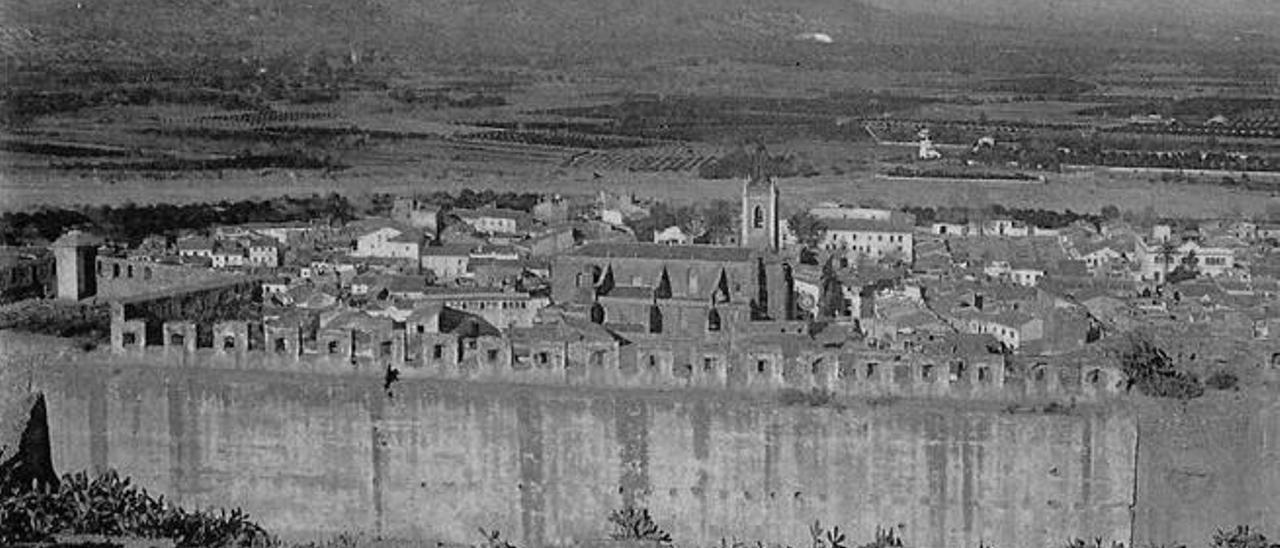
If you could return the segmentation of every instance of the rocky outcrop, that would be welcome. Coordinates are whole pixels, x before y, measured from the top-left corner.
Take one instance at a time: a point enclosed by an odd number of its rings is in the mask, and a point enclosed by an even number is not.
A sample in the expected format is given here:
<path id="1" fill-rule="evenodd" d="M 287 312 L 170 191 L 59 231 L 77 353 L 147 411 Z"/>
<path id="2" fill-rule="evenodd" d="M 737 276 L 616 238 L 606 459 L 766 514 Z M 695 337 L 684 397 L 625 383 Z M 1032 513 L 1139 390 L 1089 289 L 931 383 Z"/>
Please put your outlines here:
<path id="1" fill-rule="evenodd" d="M 0 345 L 0 353 L 5 355 L 0 361 L 0 492 L 6 492 L 13 488 L 28 488 L 33 482 L 56 486 L 58 480 L 52 466 L 49 431 L 44 394 L 31 390 L 28 373 L 30 365 L 14 356 L 23 353 L 6 338 Z"/>
<path id="2" fill-rule="evenodd" d="M 4 437 L 0 444 L 0 492 L 10 492 L 23 489 L 33 485 L 58 487 L 58 480 L 52 464 L 49 432 L 44 394 L 34 393 L 22 398 L 16 405 L 8 405 L 14 415 L 0 418 L 0 423 L 3 423 Z M 11 432 L 18 429 L 13 426 L 20 427 L 20 434 L 13 436 Z M 20 413 L 25 408 L 27 413 Z"/>

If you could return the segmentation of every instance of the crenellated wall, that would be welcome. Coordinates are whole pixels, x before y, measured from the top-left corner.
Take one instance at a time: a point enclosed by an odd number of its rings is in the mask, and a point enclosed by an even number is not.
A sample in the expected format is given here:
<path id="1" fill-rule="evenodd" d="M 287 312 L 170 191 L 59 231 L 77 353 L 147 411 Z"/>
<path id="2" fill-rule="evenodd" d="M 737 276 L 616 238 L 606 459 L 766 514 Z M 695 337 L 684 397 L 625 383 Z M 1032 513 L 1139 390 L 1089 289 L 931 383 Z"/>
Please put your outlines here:
<path id="1" fill-rule="evenodd" d="M 1280 534 L 1275 494 L 1280 488 L 1275 385 L 1211 392 L 1192 402 L 1162 402 L 1131 395 L 1085 397 L 1091 371 L 1073 363 L 1033 365 L 1025 376 L 971 365 L 902 362 L 889 353 L 824 357 L 807 367 L 774 368 L 763 350 L 764 370 L 730 361 L 688 378 L 660 358 L 654 370 L 592 357 L 602 346 L 570 348 L 546 339 L 527 345 L 510 362 L 496 337 L 476 339 L 476 352 L 499 351 L 495 363 L 470 362 L 446 351 L 437 365 L 403 366 L 401 379 L 384 387 L 386 360 L 365 356 L 314 357 L 300 333 L 293 351 L 249 351 L 243 321 L 216 325 L 222 345 L 209 348 L 179 345 L 83 352 L 66 341 L 38 337 L 32 345 L 0 331 L 2 371 L 47 396 L 55 467 L 60 471 L 117 469 L 148 489 L 187 506 L 241 506 L 272 530 L 295 539 L 358 530 L 390 537 L 474 543 L 476 527 L 495 528 L 521 546 L 561 545 L 605 536 L 607 511 L 629 503 L 644 506 L 684 545 L 716 545 L 722 537 L 804 544 L 808 523 L 837 524 L 858 542 L 880 525 L 905 524 L 909 545 L 926 547 L 1051 546 L 1073 537 L 1116 539 L 1129 545 L 1203 543 L 1212 530 L 1249 522 L 1268 535 Z M 840 394 L 831 402 L 788 397 L 825 382 Z M 173 322 L 168 331 L 189 333 L 189 325 Z M 413 360 L 396 345 L 391 358 Z"/>
<path id="2" fill-rule="evenodd" d="M 448 369 L 453 378 L 415 378 L 410 370 L 387 392 L 372 361 L 302 360 L 285 356 L 174 348 L 143 351 L 70 355 L 37 373 L 35 384 L 49 395 L 55 462 L 59 470 L 115 468 L 155 492 L 189 507 L 240 505 L 274 531 L 296 538 L 359 530 L 391 537 L 474 543 L 477 528 L 498 529 L 520 546 L 561 545 L 605 537 L 608 511 L 626 504 L 644 505 L 684 545 L 714 545 L 723 537 L 804 544 L 812 520 L 838 525 L 858 540 L 869 536 L 877 525 L 906 524 L 911 546 L 1048 546 L 1074 535 L 1128 539 L 1132 498 L 1135 418 L 1125 405 L 1082 404 L 1068 412 L 1011 412 L 1003 406 L 955 399 L 868 398 L 848 406 L 783 405 L 772 393 L 626 388 L 568 383 L 557 372 L 542 385 L 459 380 L 464 376 L 508 380 L 510 374 L 484 369 Z M 637 378 L 651 381 L 660 373 L 641 372 Z M 272 364 L 298 367 L 291 371 L 272 370 Z M 533 366 L 525 375 L 550 375 Z M 761 383 L 783 382 L 776 374 Z"/>
<path id="3" fill-rule="evenodd" d="M 1003 403 L 1044 402 L 1067 404 L 1102 402 L 1121 396 L 1123 374 L 1111 366 L 1041 363 L 1017 374 L 1002 362 L 977 363 L 939 362 L 922 355 L 872 351 L 839 352 L 814 349 L 791 356 L 779 345 L 762 344 L 736 349 L 712 343 L 697 348 L 702 360 L 695 364 L 660 341 L 626 345 L 586 341 L 544 341 L 518 351 L 507 338 L 492 336 L 462 338 L 449 334 L 391 330 L 366 333 L 355 330 L 321 329 L 313 341 L 307 340 L 302 330 L 268 326 L 242 321 L 219 322 L 208 328 L 211 336 L 198 337 L 201 328 L 191 321 L 164 322 L 159 345 L 123 345 L 103 354 L 105 359 L 155 366 L 334 374 L 369 373 L 383 376 L 388 368 L 396 369 L 400 378 L 444 379 L 492 383 L 705 390 L 736 393 L 822 392 L 834 398 L 948 398 Z M 144 334 L 143 322 L 132 321 L 121 329 Z M 265 332 L 258 343 L 250 335 L 255 329 Z"/>

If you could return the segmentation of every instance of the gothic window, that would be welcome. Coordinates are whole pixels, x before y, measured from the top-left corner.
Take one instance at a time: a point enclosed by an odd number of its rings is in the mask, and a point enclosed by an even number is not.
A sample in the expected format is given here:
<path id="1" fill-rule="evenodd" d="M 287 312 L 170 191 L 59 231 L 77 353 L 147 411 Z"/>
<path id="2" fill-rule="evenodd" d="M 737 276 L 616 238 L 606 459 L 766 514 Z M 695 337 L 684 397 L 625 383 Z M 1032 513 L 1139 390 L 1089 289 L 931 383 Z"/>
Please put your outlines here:
<path id="1" fill-rule="evenodd" d="M 612 270 L 612 266 L 608 265 L 604 271 L 600 273 L 599 267 L 593 267 L 593 281 L 596 288 L 597 295 L 606 295 L 614 288 L 614 276 Z"/>
<path id="2" fill-rule="evenodd" d="M 668 299 L 672 297 L 672 290 L 668 272 L 665 266 L 660 274 L 660 278 L 654 294 L 656 298 L 663 299 Z"/>
<path id="3" fill-rule="evenodd" d="M 729 284 L 726 271 L 722 270 L 720 276 L 717 286 L 713 295 L 713 303 L 724 302 L 730 302 Z"/>
<path id="4" fill-rule="evenodd" d="M 663 318 L 661 310 L 657 305 L 651 305 L 649 311 L 649 333 L 662 333 L 663 329 Z"/>
<path id="5" fill-rule="evenodd" d="M 713 308 L 708 312 L 707 329 L 710 332 L 719 332 L 722 328 L 722 321 L 719 312 Z"/>
<path id="6" fill-rule="evenodd" d="M 590 318 L 593 323 L 600 324 L 604 324 L 606 317 L 604 307 L 598 303 L 594 303 L 591 308 L 590 313 Z"/>
<path id="7" fill-rule="evenodd" d="M 765 224 L 763 208 L 758 205 L 753 208 L 752 222 L 753 228 L 759 229 L 764 227 Z"/>

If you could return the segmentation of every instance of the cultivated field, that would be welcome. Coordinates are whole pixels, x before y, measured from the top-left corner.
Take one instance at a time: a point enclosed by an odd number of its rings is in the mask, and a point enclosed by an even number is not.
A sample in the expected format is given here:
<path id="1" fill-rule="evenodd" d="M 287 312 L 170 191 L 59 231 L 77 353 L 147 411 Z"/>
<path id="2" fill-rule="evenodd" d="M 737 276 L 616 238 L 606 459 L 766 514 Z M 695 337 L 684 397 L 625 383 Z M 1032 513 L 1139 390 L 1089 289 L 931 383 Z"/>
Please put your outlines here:
<path id="1" fill-rule="evenodd" d="M 28 210 L 43 205 L 107 204 L 172 202 L 185 203 L 336 192 L 344 194 L 429 192 L 435 190 L 458 191 L 465 188 L 590 195 L 603 190 L 679 202 L 694 202 L 721 199 L 737 200 L 741 181 L 700 179 L 688 173 L 670 172 L 649 173 L 609 172 L 514 163 L 489 163 L 487 171 L 471 167 L 359 167 L 325 176 L 296 171 L 228 172 L 219 178 L 211 174 L 187 173 L 170 179 L 122 178 L 110 184 L 88 177 L 54 174 L 16 179 L 0 174 L 0 202 L 6 211 Z M 866 173 L 781 179 L 785 209 L 792 210 L 826 200 L 849 202 L 877 201 L 890 205 L 973 205 L 977 202 L 1017 207 L 1098 212 L 1107 204 L 1134 211 L 1148 210 L 1163 216 L 1213 217 L 1239 214 L 1260 215 L 1280 199 L 1280 193 L 1231 189 L 1209 185 L 1159 182 L 1159 178 L 1088 172 L 1052 176 L 1043 184 L 916 180 L 888 180 Z"/>

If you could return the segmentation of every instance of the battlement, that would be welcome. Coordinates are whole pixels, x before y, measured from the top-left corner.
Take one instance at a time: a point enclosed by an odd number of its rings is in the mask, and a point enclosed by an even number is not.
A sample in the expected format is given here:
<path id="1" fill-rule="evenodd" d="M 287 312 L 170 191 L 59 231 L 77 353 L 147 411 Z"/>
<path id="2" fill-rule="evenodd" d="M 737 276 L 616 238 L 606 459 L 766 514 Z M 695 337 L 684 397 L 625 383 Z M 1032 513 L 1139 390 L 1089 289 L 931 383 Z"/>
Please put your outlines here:
<path id="1" fill-rule="evenodd" d="M 468 336 L 437 332 L 414 324 L 396 327 L 388 320 L 374 329 L 324 328 L 243 321 L 221 321 L 206 326 L 188 321 L 164 321 L 157 340 L 149 335 L 145 320 L 113 322 L 112 361 L 162 366 L 293 372 L 337 375 L 366 374 L 380 378 L 390 368 L 397 370 L 399 377 L 560 386 L 587 386 L 626 389 L 689 389 L 763 395 L 800 391 L 834 399 L 943 398 L 1010 403 L 1042 401 L 1096 402 L 1119 395 L 1124 375 L 1113 366 L 1047 362 L 1013 369 L 994 356 L 990 362 L 934 361 L 925 355 L 863 350 L 851 352 L 818 348 L 789 351 L 780 343 L 732 345 L 711 342 L 683 353 L 658 343 L 623 344 L 615 340 L 578 337 L 543 337 L 521 342 L 490 334 Z"/>

